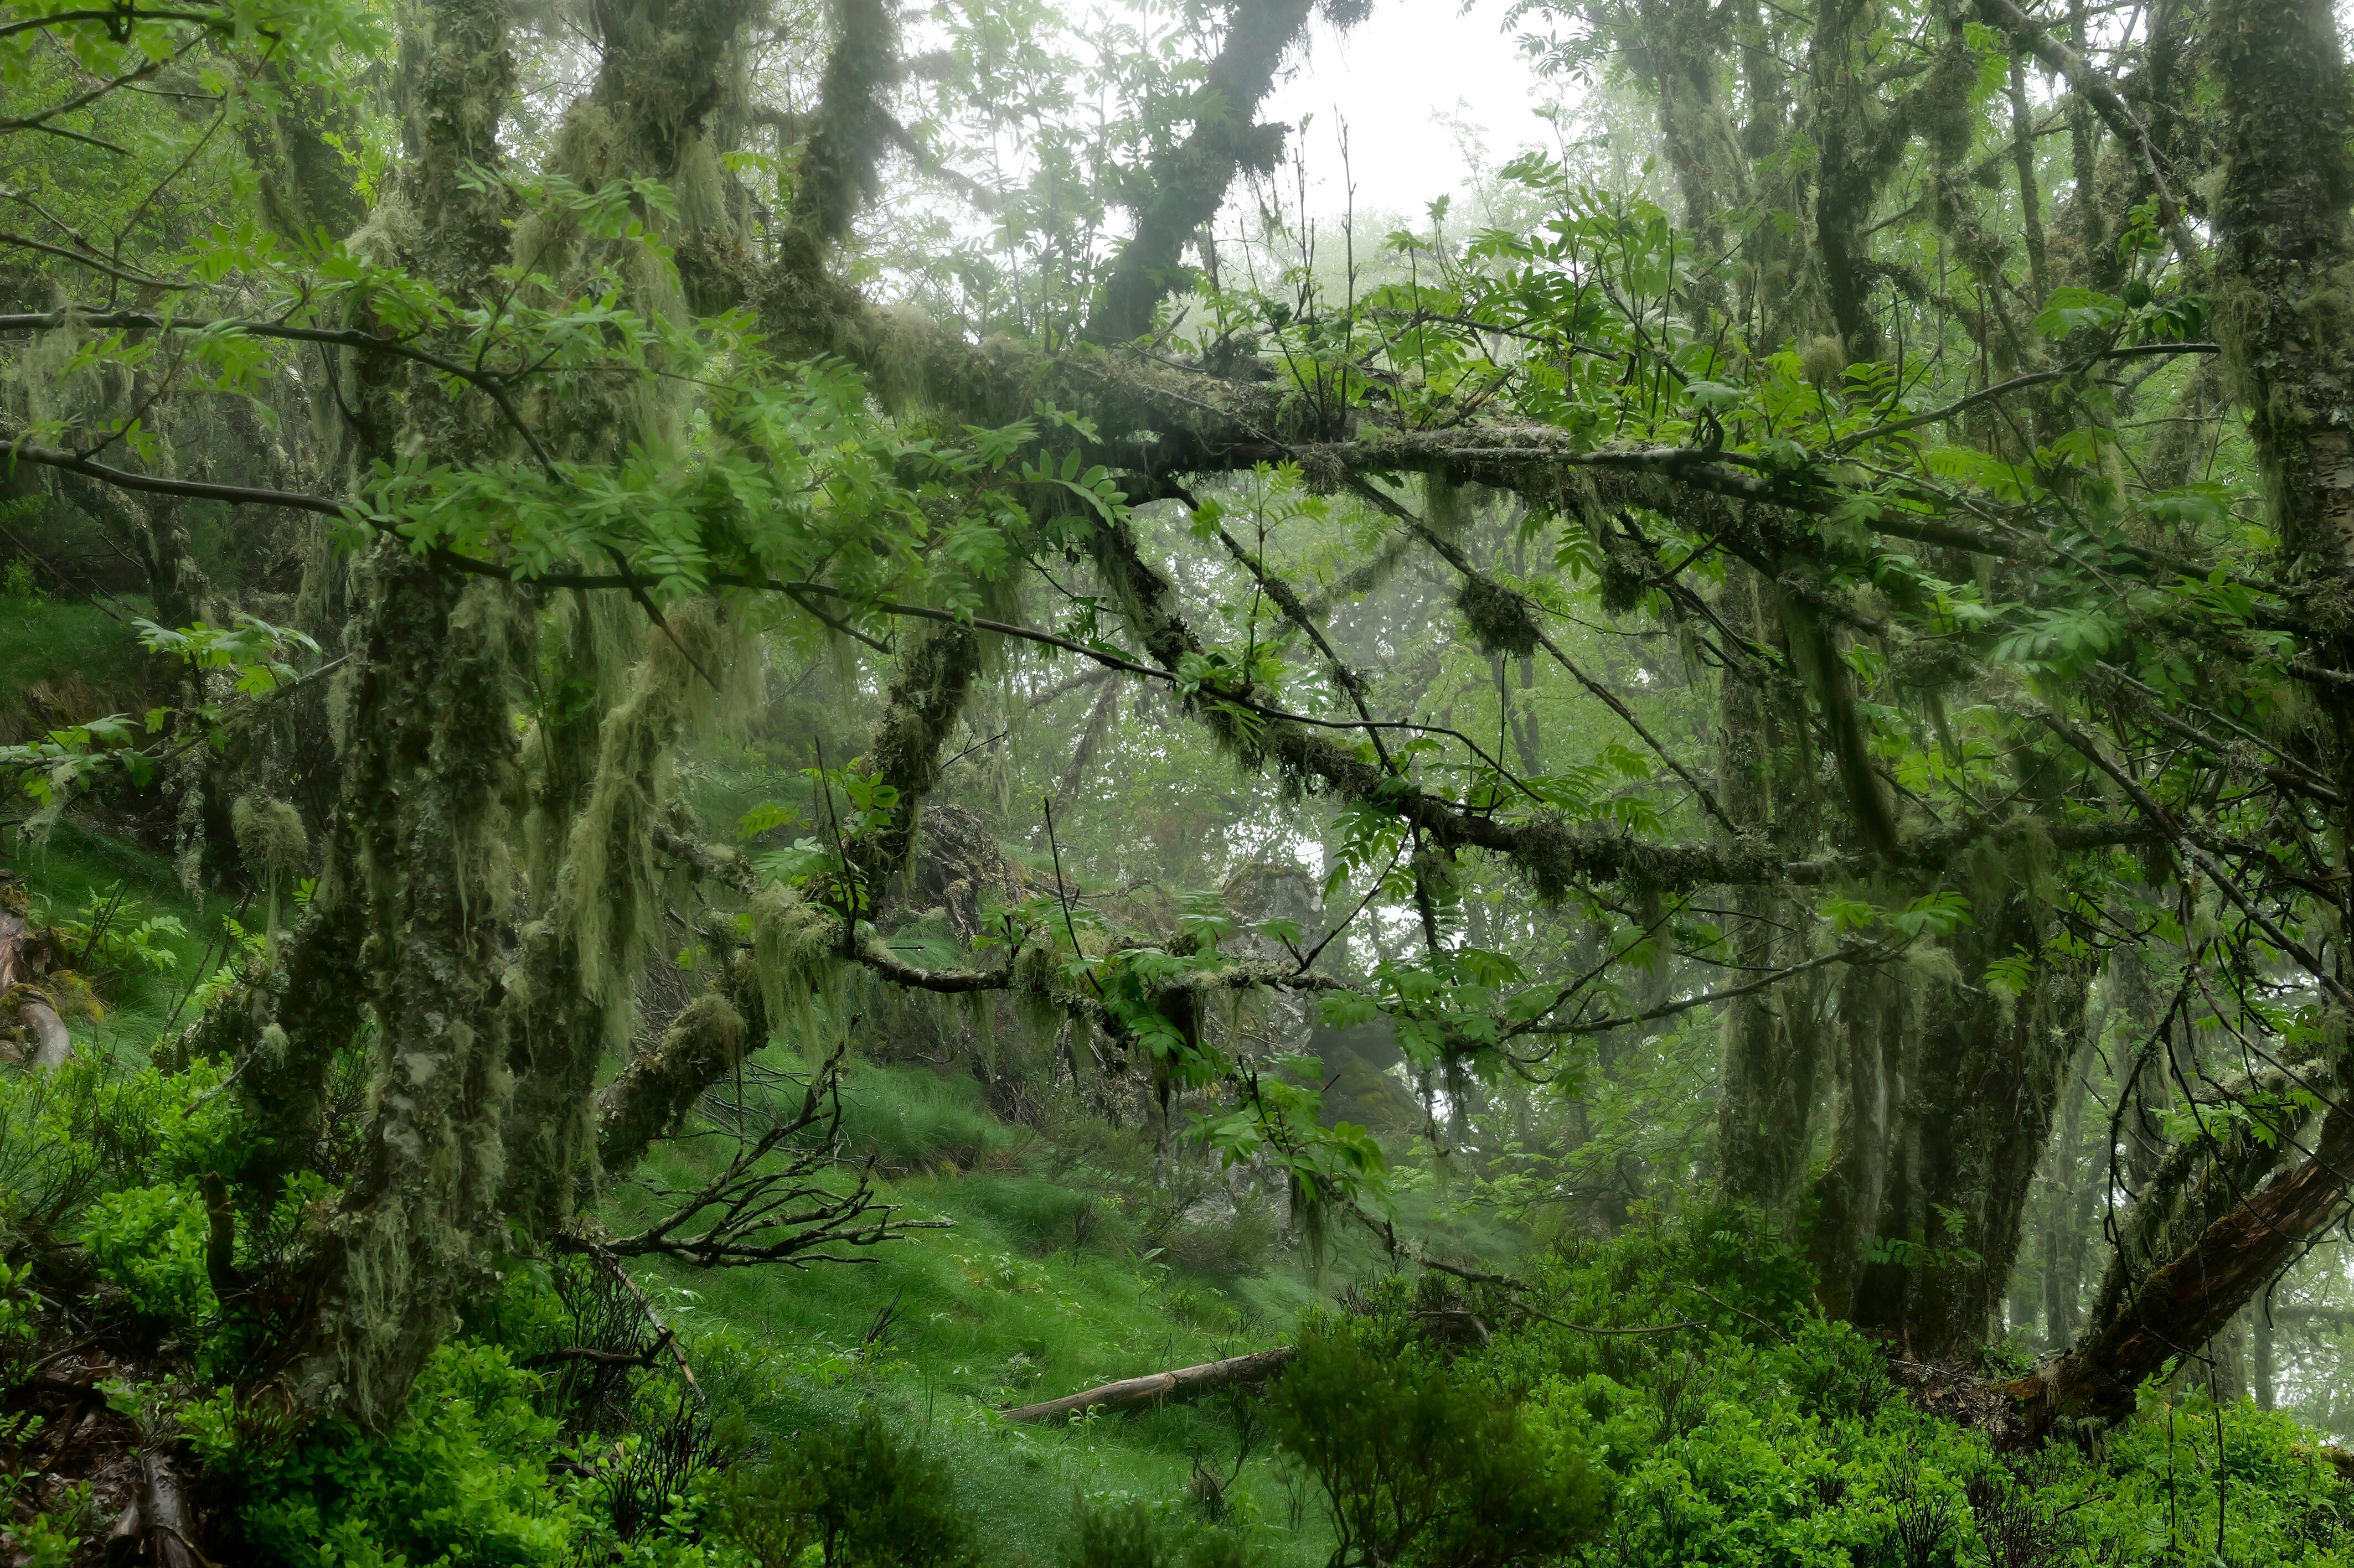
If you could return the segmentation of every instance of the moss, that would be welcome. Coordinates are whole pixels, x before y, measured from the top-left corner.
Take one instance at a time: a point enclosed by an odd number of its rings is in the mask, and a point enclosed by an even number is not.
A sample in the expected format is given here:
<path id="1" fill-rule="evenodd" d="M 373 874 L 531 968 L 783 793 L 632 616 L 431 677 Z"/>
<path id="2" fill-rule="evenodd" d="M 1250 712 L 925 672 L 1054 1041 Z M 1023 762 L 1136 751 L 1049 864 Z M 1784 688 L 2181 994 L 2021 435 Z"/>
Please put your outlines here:
<path id="1" fill-rule="evenodd" d="M 655 1140 L 672 1129 L 705 1089 L 732 1070 L 742 1054 L 747 1022 L 726 996 L 713 990 L 695 999 L 671 1023 L 657 1043 L 632 1061 L 599 1097 L 600 1110 L 597 1136 L 598 1161 L 607 1173 L 622 1174 L 636 1165 Z"/>
<path id="2" fill-rule="evenodd" d="M 982 669 L 982 650 L 972 628 L 954 623 L 933 623 L 916 638 L 902 657 L 865 761 L 869 775 L 896 789 L 899 800 L 889 821 L 866 833 L 849 850 L 870 900 L 879 907 L 894 881 L 905 868 L 915 840 L 921 802 L 938 779 L 943 748 Z"/>
<path id="3" fill-rule="evenodd" d="M 1467 574 L 1456 601 L 1478 645 L 1486 652 L 1521 658 L 1532 657 L 1538 647 L 1541 634 L 1528 599 L 1479 574 Z"/>

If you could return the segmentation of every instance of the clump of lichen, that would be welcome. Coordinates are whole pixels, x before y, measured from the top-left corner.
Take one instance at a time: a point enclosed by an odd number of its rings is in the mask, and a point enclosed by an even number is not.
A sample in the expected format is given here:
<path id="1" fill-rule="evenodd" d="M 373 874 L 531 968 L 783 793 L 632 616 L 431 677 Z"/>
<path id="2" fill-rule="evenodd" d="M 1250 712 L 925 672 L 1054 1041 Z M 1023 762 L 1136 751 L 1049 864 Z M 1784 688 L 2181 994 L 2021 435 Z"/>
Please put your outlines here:
<path id="1" fill-rule="evenodd" d="M 231 831 L 248 871 L 262 883 L 265 892 L 266 939 L 274 946 L 279 927 L 279 901 L 281 889 L 302 868 L 308 848 L 307 832 L 297 810 L 289 802 L 250 793 L 238 797 L 231 805 Z"/>
<path id="2" fill-rule="evenodd" d="M 1819 334 L 1810 340 L 1801 354 L 1801 366 L 1807 380 L 1818 388 L 1828 388 L 1837 386 L 1843 377 L 1848 360 L 1844 348 L 1837 337 L 1829 334 Z"/>
<path id="3" fill-rule="evenodd" d="M 1478 645 L 1488 653 L 1523 658 L 1532 656 L 1540 643 L 1541 632 L 1527 599 L 1483 576 L 1467 576 L 1456 601 Z"/>

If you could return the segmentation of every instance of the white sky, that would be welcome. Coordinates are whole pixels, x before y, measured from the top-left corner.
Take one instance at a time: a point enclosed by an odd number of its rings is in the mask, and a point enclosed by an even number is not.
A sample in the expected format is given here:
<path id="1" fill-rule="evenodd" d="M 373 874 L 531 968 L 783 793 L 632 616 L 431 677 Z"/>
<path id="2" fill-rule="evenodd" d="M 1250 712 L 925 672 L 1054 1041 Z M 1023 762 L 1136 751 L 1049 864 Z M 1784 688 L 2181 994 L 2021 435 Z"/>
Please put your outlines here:
<path id="1" fill-rule="evenodd" d="M 1369 16 L 1342 39 L 1318 19 L 1306 61 L 1271 94 L 1260 116 L 1292 122 L 1313 114 L 1307 139 L 1312 210 L 1337 214 L 1345 204 L 1337 129 L 1346 119 L 1357 210 L 1417 217 L 1430 198 L 1461 190 L 1463 162 L 1457 135 L 1438 117 L 1460 118 L 1478 131 L 1491 167 L 1527 147 L 1557 145 L 1552 127 L 1534 111 L 1553 99 L 1500 26 L 1508 0 L 1475 0 L 1464 15 L 1458 0 L 1376 0 Z"/>

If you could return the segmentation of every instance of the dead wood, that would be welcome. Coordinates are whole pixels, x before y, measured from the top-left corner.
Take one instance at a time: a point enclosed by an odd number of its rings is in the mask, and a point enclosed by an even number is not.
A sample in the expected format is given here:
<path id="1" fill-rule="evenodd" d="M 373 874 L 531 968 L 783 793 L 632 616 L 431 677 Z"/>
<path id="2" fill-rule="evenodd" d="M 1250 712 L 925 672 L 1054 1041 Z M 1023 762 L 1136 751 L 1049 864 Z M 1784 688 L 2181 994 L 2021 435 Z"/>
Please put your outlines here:
<path id="1" fill-rule="evenodd" d="M 1158 1405 L 1172 1398 L 1188 1397 L 1228 1386 L 1260 1383 L 1286 1368 L 1297 1355 L 1296 1346 L 1282 1346 L 1216 1361 L 1119 1381 L 1054 1400 L 1004 1412 L 1005 1420 L 1028 1423 L 1049 1422 L 1097 1409 L 1113 1413 Z"/>

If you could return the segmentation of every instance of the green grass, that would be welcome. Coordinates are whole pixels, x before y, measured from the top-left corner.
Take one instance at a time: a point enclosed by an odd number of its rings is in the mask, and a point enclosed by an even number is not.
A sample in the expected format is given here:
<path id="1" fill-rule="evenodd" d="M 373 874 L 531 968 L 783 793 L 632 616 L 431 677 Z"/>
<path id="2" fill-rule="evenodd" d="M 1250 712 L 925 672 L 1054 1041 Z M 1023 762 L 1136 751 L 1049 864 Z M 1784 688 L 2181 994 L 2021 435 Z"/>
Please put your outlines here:
<path id="1" fill-rule="evenodd" d="M 988 1116 L 972 1081 L 914 1066 L 864 1066 L 852 1075 L 844 1128 L 855 1149 L 902 1172 L 883 1184 L 907 1217 L 952 1222 L 871 1250 L 863 1261 L 797 1271 L 656 1269 L 716 1398 L 743 1411 L 756 1435 L 771 1439 L 847 1425 L 868 1402 L 936 1448 L 957 1474 L 961 1503 L 1009 1563 L 1053 1562 L 1081 1494 L 1180 1502 L 1199 1456 L 1207 1467 L 1231 1472 L 1239 1437 L 1228 1414 L 1215 1401 L 1048 1428 L 1006 1424 L 995 1412 L 1113 1380 L 1280 1344 L 1320 1292 L 1288 1262 L 1238 1279 L 1188 1270 L 1104 1225 L 1076 1245 L 1072 1216 L 1093 1197 L 1081 1174 L 1055 1175 L 1044 1140 Z M 1271 1468 L 1262 1442 L 1230 1494 L 1231 1523 L 1254 1534 L 1256 1563 L 1320 1563 L 1329 1548 L 1320 1510 L 1296 1499 Z M 648 1173 L 682 1182 L 700 1162 L 676 1147 L 658 1152 Z M 644 1207 L 642 1198 L 617 1192 L 610 1215 L 619 1227 Z M 878 1348 L 861 1343 L 886 1310 L 891 1323 Z"/>
<path id="2" fill-rule="evenodd" d="M 137 710 L 145 689 L 148 658 L 127 618 L 144 606 L 102 608 L 93 603 L 0 594 L 0 744 L 25 741 L 57 725 Z"/>

